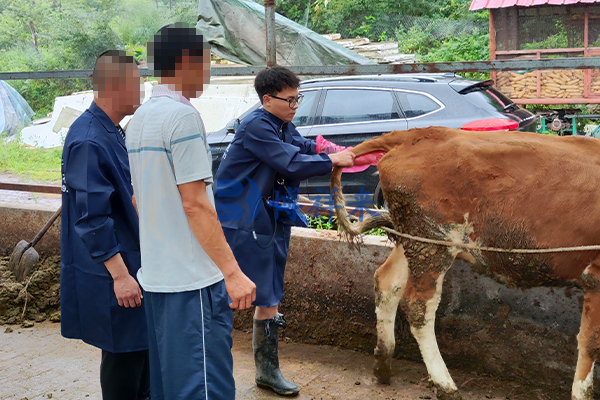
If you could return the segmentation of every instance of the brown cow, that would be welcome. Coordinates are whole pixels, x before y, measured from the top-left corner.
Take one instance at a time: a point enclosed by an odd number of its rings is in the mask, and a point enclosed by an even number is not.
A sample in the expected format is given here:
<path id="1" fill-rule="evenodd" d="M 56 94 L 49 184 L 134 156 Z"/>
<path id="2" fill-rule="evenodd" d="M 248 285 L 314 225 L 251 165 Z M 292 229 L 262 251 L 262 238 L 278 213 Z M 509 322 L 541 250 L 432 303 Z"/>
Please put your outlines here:
<path id="1" fill-rule="evenodd" d="M 525 133 L 503 132 L 467 132 L 454 129 L 431 127 L 392 132 L 364 142 L 352 150 L 358 155 L 379 151 L 386 151 L 378 166 L 382 191 L 389 208 L 390 221 L 396 231 L 426 238 L 504 248 L 550 248 L 600 244 L 600 140 L 584 137 L 556 137 Z M 600 355 L 600 251 L 521 255 L 464 250 L 460 248 L 425 244 L 398 237 L 395 249 L 375 274 L 375 286 L 378 342 L 375 352 L 375 374 L 381 383 L 390 383 L 391 361 L 395 345 L 394 324 L 398 304 L 405 313 L 417 341 L 431 381 L 438 389 L 438 398 L 461 398 L 441 356 L 435 337 L 434 324 L 445 274 L 456 257 L 479 263 L 486 274 L 506 284 L 519 287 L 556 286 L 577 279 L 586 292 L 578 341 L 579 354 L 572 390 L 572 399 L 592 399 L 594 362 Z M 353 238 L 374 221 L 350 224 L 345 208 L 339 207 L 337 212 L 342 230 Z M 341 171 L 338 167 L 332 175 L 332 191 L 339 190 Z M 344 205 L 342 196 L 337 196 L 338 205 Z"/>

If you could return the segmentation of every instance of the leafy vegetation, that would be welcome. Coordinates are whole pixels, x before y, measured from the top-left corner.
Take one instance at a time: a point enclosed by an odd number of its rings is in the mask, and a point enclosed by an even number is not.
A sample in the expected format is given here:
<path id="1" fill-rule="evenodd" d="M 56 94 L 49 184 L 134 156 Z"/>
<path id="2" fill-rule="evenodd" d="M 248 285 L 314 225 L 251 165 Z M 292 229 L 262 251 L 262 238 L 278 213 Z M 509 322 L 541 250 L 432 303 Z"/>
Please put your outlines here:
<path id="1" fill-rule="evenodd" d="M 85 69 L 91 69 L 98 55 L 109 49 L 128 49 L 138 60 L 145 59 L 145 44 L 161 26 L 173 22 L 194 22 L 196 18 L 197 3 L 180 0 L 0 0 L 0 71 L 7 72 Z M 11 81 L 11 85 L 24 96 L 39 118 L 52 111 L 54 97 L 91 89 L 91 79 L 66 80 L 33 80 Z"/>
<path id="2" fill-rule="evenodd" d="M 545 39 L 539 42 L 535 41 L 528 43 L 521 44 L 520 48 L 524 50 L 541 49 L 550 49 L 565 48 L 569 47 L 567 31 L 561 21 L 557 21 L 556 25 L 557 31 L 555 34 L 549 36 Z M 583 43 L 580 44 L 582 47 Z"/>
<path id="3" fill-rule="evenodd" d="M 488 11 L 472 12 L 468 10 L 471 0 L 434 0 L 428 1 L 366 0 L 277 0 L 276 10 L 287 17 L 320 33 L 340 33 L 345 37 L 367 37 L 372 41 L 398 41 L 400 53 L 415 54 L 423 62 L 489 60 L 489 35 L 487 27 Z M 467 74 L 468 78 L 488 79 L 490 74 Z"/>
<path id="4" fill-rule="evenodd" d="M 393 0 L 277 0 L 276 5 L 276 11 L 287 17 L 320 33 L 341 33 L 347 37 L 367 37 L 373 41 L 386 41 L 394 38 L 394 32 L 402 16 L 424 17 L 434 20 L 473 20 L 482 21 L 487 18 L 487 12 L 474 13 L 468 11 L 471 0 L 433 0 L 429 1 Z M 253 0 L 261 4 L 263 0 Z"/>
<path id="5" fill-rule="evenodd" d="M 32 148 L 25 145 L 21 142 L 17 140 L 9 141 L 0 139 L 0 172 L 8 172 L 19 175 L 30 180 L 52 182 L 59 182 L 61 177 L 60 170 L 62 152 L 61 148 L 46 149 L 40 148 Z"/>
<path id="6" fill-rule="evenodd" d="M 197 20 L 197 2 L 189 0 L 0 0 L 0 71 L 7 72 L 82 69 L 92 68 L 95 59 L 103 51 L 116 48 L 128 50 L 137 60 L 146 60 L 146 43 L 161 26 L 177 21 L 193 22 Z M 423 61 L 440 61 L 486 59 L 488 50 L 486 31 L 466 32 L 451 31 L 441 36 L 438 27 L 466 20 L 485 25 L 487 13 L 475 13 L 467 11 L 471 0 L 292 0 L 276 0 L 276 11 L 291 19 L 320 33 L 342 33 L 347 37 L 365 36 L 374 41 L 399 40 L 401 52 L 416 53 Z M 22 94 L 40 118 L 52 111 L 53 99 L 58 96 L 91 89 L 91 81 L 87 79 L 33 80 L 11 81 L 11 85 Z M 431 22 L 423 28 L 416 25 L 405 28 L 398 25 L 402 18 L 420 18 Z"/>
<path id="7" fill-rule="evenodd" d="M 317 217 L 309 216 L 309 227 L 315 229 L 330 230 L 339 231 L 337 221 L 337 217 L 331 217 L 322 215 Z M 376 228 L 369 231 L 365 233 L 366 235 L 387 236 L 387 232 L 380 228 Z"/>

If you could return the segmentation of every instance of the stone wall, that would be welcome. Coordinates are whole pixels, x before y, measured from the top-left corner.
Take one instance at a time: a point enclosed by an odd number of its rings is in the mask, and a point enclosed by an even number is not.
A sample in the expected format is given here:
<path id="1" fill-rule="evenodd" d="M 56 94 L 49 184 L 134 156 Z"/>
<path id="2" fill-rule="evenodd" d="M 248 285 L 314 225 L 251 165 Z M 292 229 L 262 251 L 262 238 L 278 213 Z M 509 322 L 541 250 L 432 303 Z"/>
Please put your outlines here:
<path id="1" fill-rule="evenodd" d="M 12 203 L 0 203 L 0 256 L 10 256 L 16 244 L 22 239 L 30 243 L 36 235 L 50 218 L 57 208 L 56 206 Z M 61 220 L 60 216 L 54 223 L 35 247 L 41 257 L 60 254 L 60 226 Z"/>

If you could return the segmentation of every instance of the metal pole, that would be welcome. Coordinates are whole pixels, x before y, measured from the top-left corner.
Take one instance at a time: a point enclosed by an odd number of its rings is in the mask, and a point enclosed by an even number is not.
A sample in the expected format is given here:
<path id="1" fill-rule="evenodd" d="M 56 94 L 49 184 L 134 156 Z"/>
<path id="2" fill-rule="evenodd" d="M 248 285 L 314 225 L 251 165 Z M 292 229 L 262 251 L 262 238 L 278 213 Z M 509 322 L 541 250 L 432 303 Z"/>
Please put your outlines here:
<path id="1" fill-rule="evenodd" d="M 496 37 L 495 22 L 496 24 L 495 17 L 495 9 L 489 9 L 489 42 L 490 56 L 490 60 L 496 60 Z M 494 82 L 494 85 L 497 85 L 497 72 L 492 70 L 491 74 L 491 78 Z"/>
<path id="2" fill-rule="evenodd" d="M 266 29 L 266 61 L 267 67 L 272 67 L 276 65 L 276 47 L 275 24 L 275 9 L 274 11 L 275 0 L 265 0 L 264 3 L 265 7 Z"/>
<path id="3" fill-rule="evenodd" d="M 579 69 L 600 69 L 600 57 L 572 57 L 568 58 L 536 59 L 486 60 L 488 61 L 449 62 L 406 64 L 349 65 L 311 66 L 289 67 L 296 75 L 366 75 L 412 73 L 444 73 L 467 72 L 513 71 L 530 70 L 551 70 L 558 69 L 562 70 Z M 0 80 L 35 79 L 53 79 L 90 78 L 94 70 L 68 70 L 64 71 L 5 72 L 0 72 Z M 211 76 L 244 76 L 255 75 L 263 69 L 263 67 L 211 67 Z M 143 77 L 152 76 L 152 72 L 145 68 L 141 68 L 140 72 Z"/>

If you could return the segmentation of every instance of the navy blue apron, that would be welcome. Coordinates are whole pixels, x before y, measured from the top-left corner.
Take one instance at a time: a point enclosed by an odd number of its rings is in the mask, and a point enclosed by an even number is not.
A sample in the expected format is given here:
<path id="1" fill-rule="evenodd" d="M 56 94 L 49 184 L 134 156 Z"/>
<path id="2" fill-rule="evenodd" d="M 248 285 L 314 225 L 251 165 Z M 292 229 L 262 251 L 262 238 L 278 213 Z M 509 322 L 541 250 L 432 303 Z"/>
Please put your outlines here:
<path id="1" fill-rule="evenodd" d="M 103 262 L 120 252 L 131 276 L 135 277 L 141 263 L 139 244 L 139 220 L 131 201 L 133 192 L 124 138 L 106 114 L 93 102 L 90 107 L 72 125 L 66 138 L 62 158 L 62 192 L 61 255 L 61 332 L 64 337 L 80 339 L 89 344 L 114 353 L 140 351 L 148 348 L 147 329 L 143 305 L 137 308 L 126 308 L 118 306 L 111 277 Z"/>
<path id="2" fill-rule="evenodd" d="M 285 194 L 297 195 L 300 182 L 308 178 L 329 173 L 332 169 L 331 159 L 325 154 L 316 154 L 316 143 L 301 136 L 292 123 L 287 123 L 260 107 L 243 120 L 225 154 L 215 177 L 214 191 L 216 207 L 225 236 L 242 271 L 257 285 L 255 306 L 270 307 L 280 304 L 283 294 L 284 271 L 288 252 L 291 227 L 275 223 L 274 214 L 266 209 L 264 199 L 278 198 Z"/>

